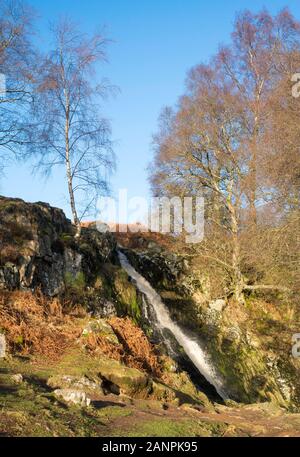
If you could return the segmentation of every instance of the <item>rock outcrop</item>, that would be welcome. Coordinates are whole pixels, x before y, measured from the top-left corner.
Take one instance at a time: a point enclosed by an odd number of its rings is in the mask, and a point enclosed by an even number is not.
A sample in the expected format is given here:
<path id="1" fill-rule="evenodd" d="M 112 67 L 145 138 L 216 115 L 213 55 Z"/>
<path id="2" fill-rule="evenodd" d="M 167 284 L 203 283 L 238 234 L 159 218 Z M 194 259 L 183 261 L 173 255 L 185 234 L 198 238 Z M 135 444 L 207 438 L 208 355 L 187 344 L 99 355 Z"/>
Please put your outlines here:
<path id="1" fill-rule="evenodd" d="M 115 254 L 115 240 L 109 233 L 103 234 L 92 228 L 83 228 L 81 239 L 77 242 L 74 237 L 75 230 L 72 224 L 65 216 L 62 210 L 52 207 L 45 203 L 26 203 L 22 200 L 0 197 L 0 237 L 1 241 L 0 264 L 0 288 L 11 290 L 17 289 L 30 290 L 41 288 L 42 292 L 50 297 L 62 293 L 68 283 L 82 283 L 93 286 L 102 263 L 113 261 Z"/>

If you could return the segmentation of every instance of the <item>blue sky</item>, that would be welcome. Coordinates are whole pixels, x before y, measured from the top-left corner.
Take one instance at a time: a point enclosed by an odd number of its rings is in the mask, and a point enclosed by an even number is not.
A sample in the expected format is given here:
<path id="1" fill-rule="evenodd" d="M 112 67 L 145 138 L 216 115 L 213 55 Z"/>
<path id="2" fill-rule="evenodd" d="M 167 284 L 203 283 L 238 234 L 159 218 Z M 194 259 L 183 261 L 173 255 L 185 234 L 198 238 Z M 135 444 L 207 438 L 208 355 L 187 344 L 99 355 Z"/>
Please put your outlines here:
<path id="1" fill-rule="evenodd" d="M 219 43 L 225 43 L 229 41 L 236 12 L 247 8 L 257 12 L 264 6 L 274 14 L 287 5 L 296 17 L 300 20 L 300 0 L 139 0 L 28 0 L 39 14 L 37 25 L 41 35 L 40 47 L 49 48 L 47 30 L 48 23 L 54 20 L 61 15 L 67 14 L 80 24 L 83 30 L 93 32 L 98 25 L 106 27 L 106 35 L 113 40 L 109 50 L 109 64 L 99 68 L 99 76 L 108 77 L 112 83 L 120 88 L 120 93 L 114 98 L 108 101 L 104 107 L 104 112 L 111 120 L 118 164 L 118 170 L 111 180 L 114 193 L 120 188 L 127 188 L 130 196 L 149 196 L 146 168 L 152 157 L 151 138 L 157 127 L 157 121 L 161 108 L 166 105 L 174 105 L 179 95 L 183 92 L 186 72 L 193 65 L 208 60 L 217 49 Z M 55 206 L 62 207 L 70 217 L 63 170 L 57 169 L 47 181 L 39 176 L 32 176 L 32 163 L 12 165 L 6 169 L 6 177 L 0 181 L 0 194 L 22 198 L 28 201 L 46 201 Z"/>

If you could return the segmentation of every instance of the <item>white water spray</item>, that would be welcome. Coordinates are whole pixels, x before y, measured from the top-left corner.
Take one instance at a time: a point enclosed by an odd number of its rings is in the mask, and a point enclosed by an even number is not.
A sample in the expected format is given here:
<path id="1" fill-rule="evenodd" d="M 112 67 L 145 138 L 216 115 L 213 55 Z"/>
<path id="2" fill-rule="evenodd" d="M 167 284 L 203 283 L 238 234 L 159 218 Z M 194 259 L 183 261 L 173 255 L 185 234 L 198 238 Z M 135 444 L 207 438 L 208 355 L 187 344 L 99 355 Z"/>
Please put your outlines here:
<path id="1" fill-rule="evenodd" d="M 131 278 L 135 280 L 138 288 L 147 298 L 153 307 L 156 314 L 158 324 L 161 329 L 168 329 L 173 334 L 177 341 L 183 348 L 185 352 L 198 370 L 212 386 L 213 385 L 218 393 L 224 400 L 228 398 L 222 387 L 222 381 L 218 376 L 200 345 L 199 342 L 192 339 L 182 331 L 180 327 L 174 322 L 172 320 L 166 307 L 162 301 L 159 295 L 152 287 L 147 280 L 136 271 L 122 252 L 118 252 L 119 258 L 121 265 Z"/>

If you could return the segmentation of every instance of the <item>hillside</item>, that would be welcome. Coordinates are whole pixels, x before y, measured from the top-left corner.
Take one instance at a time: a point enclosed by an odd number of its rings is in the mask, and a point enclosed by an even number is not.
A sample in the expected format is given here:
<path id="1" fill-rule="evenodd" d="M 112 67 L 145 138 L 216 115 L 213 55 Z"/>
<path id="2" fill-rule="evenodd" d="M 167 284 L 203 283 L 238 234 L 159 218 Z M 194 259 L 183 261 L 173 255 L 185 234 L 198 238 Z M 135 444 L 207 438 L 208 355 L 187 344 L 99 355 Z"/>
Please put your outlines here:
<path id="1" fill-rule="evenodd" d="M 0 228 L 1 244 L 0 267 L 0 417 L 0 436 L 300 436 L 298 361 L 290 355 L 290 338 L 293 322 L 285 307 L 280 308 L 257 298 L 249 300 L 244 308 L 238 310 L 231 301 L 218 307 L 216 303 L 207 304 L 201 301 L 201 289 L 194 270 L 190 269 L 182 255 L 168 252 L 168 240 L 136 235 L 129 241 L 114 238 L 112 234 L 101 234 L 91 227 L 83 228 L 81 238 L 76 241 L 74 228 L 61 211 L 43 203 L 29 204 L 25 201 L 0 197 Z M 120 265 L 116 243 L 123 243 L 122 249 L 135 267 L 159 293 L 169 310 L 171 318 L 187 332 L 199 338 L 223 381 L 230 399 L 224 401 L 200 374 L 173 337 L 160 333 L 149 301 Z"/>

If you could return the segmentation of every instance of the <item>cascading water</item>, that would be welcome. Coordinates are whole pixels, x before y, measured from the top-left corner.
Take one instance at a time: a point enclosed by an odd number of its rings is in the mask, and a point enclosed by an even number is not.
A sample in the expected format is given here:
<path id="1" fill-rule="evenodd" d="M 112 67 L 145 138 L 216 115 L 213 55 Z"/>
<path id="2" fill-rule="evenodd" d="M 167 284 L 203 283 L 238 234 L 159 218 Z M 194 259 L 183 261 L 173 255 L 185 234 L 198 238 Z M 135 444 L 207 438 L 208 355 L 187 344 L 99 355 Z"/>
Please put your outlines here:
<path id="1" fill-rule="evenodd" d="M 205 378 L 210 384 L 214 386 L 217 392 L 223 400 L 228 399 L 228 397 L 223 389 L 222 382 L 215 371 L 208 358 L 201 347 L 198 341 L 191 338 L 174 322 L 172 320 L 166 307 L 157 292 L 152 287 L 147 280 L 136 271 L 129 262 L 125 254 L 119 251 L 118 254 L 121 265 L 130 277 L 136 281 L 136 284 L 139 291 L 145 295 L 155 311 L 157 319 L 157 325 L 159 325 L 161 329 L 168 329 L 174 336 L 177 341 L 182 347 L 189 358 L 197 369 Z"/>

